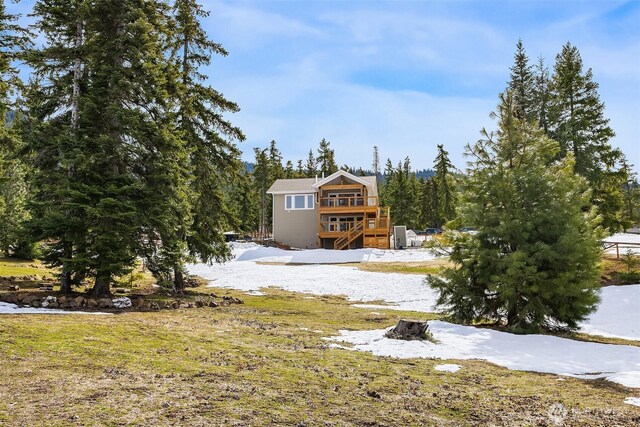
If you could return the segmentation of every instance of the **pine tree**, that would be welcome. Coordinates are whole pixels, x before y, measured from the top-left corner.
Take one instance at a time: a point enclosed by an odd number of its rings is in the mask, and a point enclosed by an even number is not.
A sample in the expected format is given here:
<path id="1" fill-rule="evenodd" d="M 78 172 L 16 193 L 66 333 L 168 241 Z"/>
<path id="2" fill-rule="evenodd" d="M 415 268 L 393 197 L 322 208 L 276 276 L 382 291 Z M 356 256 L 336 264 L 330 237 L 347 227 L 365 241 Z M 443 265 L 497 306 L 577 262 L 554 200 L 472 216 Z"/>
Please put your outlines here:
<path id="1" fill-rule="evenodd" d="M 441 215 L 440 202 L 440 197 L 438 193 L 438 185 L 435 177 L 430 177 L 429 179 L 425 180 L 421 178 L 420 193 L 420 228 L 434 227 L 438 228 L 442 226 L 443 223 Z"/>
<path id="2" fill-rule="evenodd" d="M 312 149 L 310 149 L 309 152 L 307 160 L 305 166 L 305 171 L 306 177 L 311 178 L 315 177 L 318 174 L 316 158 L 315 160 Z"/>
<path id="3" fill-rule="evenodd" d="M 55 243 L 49 250 L 49 262 L 63 265 L 63 281 L 69 281 L 71 272 L 77 281 L 88 274 L 95 278 L 93 294 L 108 295 L 112 278 L 130 270 L 137 256 L 145 252 L 141 244 L 155 238 L 150 232 L 157 231 L 164 242 L 162 249 L 167 257 L 179 257 L 181 237 L 184 222 L 179 214 L 188 206 L 184 188 L 188 177 L 185 145 L 175 130 L 167 88 L 172 68 L 166 51 L 168 44 L 168 9 L 164 1 L 100 0 L 90 3 L 78 0 L 48 0 L 38 2 L 34 9 L 38 19 L 36 26 L 45 37 L 45 45 L 32 54 L 30 61 L 39 84 L 32 87 L 30 99 L 30 148 L 36 160 L 35 182 L 37 190 L 34 208 L 39 214 L 34 229 L 40 230 L 40 237 Z M 169 233 L 171 222 L 175 227 L 175 235 Z M 163 215 L 149 215 L 154 209 Z"/>
<path id="4" fill-rule="evenodd" d="M 35 192 L 31 209 L 33 213 L 30 227 L 36 239 L 49 241 L 44 253 L 44 261 L 54 267 L 60 267 L 61 292 L 69 293 L 73 283 L 79 283 L 88 273 L 86 207 L 87 200 L 86 185 L 83 179 L 86 175 L 82 165 L 88 163 L 83 145 L 80 119 L 81 91 L 86 85 L 86 73 L 84 69 L 87 55 L 83 41 L 88 10 L 82 1 L 62 0 L 36 1 L 33 12 L 38 18 L 34 26 L 47 42 L 40 49 L 30 51 L 29 61 L 34 71 L 35 78 L 28 90 L 26 119 L 29 124 L 23 125 L 35 168 L 32 175 Z"/>
<path id="5" fill-rule="evenodd" d="M 238 112 L 239 107 L 213 88 L 205 84 L 207 76 L 201 73 L 200 68 L 210 65 L 212 54 L 226 56 L 228 52 L 219 44 L 212 42 L 202 28 L 199 20 L 209 15 L 196 0 L 175 0 L 173 7 L 174 22 L 171 58 L 178 73 L 175 86 L 177 130 L 185 152 L 191 153 L 184 171 L 186 177 L 173 185 L 179 195 L 188 199 L 179 201 L 183 207 L 177 209 L 178 217 L 166 223 L 174 227 L 181 219 L 185 220 L 178 237 L 187 244 L 188 252 L 192 259 L 198 259 L 205 262 L 227 260 L 230 254 L 222 232 L 233 223 L 233 216 L 225 195 L 225 189 L 233 184 L 240 171 L 239 152 L 234 142 L 245 140 L 241 130 L 224 118 L 224 114 Z M 176 290 L 183 291 L 184 249 L 180 248 L 176 253 L 174 269 L 174 282 Z M 183 185 L 188 182 L 191 188 L 187 190 Z M 190 215 L 183 211 L 191 209 Z M 172 170 L 180 169 L 177 164 Z"/>
<path id="6" fill-rule="evenodd" d="M 22 145 L 21 137 L 15 129 L 15 109 L 9 114 L 11 108 L 16 108 L 11 98 L 17 95 L 22 85 L 17 71 L 13 66 L 12 62 L 19 58 L 23 52 L 29 45 L 29 33 L 23 28 L 16 24 L 17 16 L 6 13 L 4 2 L 0 4 L 0 176 L 0 250 L 8 257 L 11 249 L 17 245 L 21 237 L 21 229 L 28 216 L 26 209 L 26 204 L 28 197 L 28 189 L 25 179 L 27 166 L 17 158 L 17 154 Z"/>
<path id="7" fill-rule="evenodd" d="M 385 204 L 391 207 L 391 213 L 394 223 L 401 225 L 405 225 L 410 228 L 415 226 L 418 222 L 418 210 L 416 209 L 417 193 L 417 180 L 415 176 L 411 171 L 410 160 L 407 156 L 402 164 L 399 162 L 397 167 L 390 174 L 385 191 Z"/>
<path id="8" fill-rule="evenodd" d="M 448 156 L 448 152 L 444 150 L 444 146 L 440 143 L 437 147 L 438 152 L 434 164 L 434 169 L 436 173 L 433 179 L 435 179 L 434 183 L 437 190 L 439 212 L 438 227 L 455 217 L 455 206 L 456 202 L 455 187 L 451 171 L 454 168 Z"/>
<path id="9" fill-rule="evenodd" d="M 297 176 L 296 172 L 294 168 L 292 160 L 288 160 L 284 169 L 284 178 L 289 179 L 296 178 Z"/>
<path id="10" fill-rule="evenodd" d="M 269 147 L 268 157 L 269 167 L 269 180 L 272 182 L 278 179 L 284 178 L 285 174 L 284 169 L 282 165 L 282 156 L 276 145 L 276 140 L 271 140 Z"/>
<path id="11" fill-rule="evenodd" d="M 514 101 L 517 105 L 517 113 L 523 118 L 529 121 L 537 119 L 537 114 L 535 107 L 535 81 L 533 72 L 533 68 L 529 63 L 529 59 L 526 53 L 521 39 L 519 39 L 516 46 L 516 52 L 514 58 L 514 64 L 510 69 L 510 80 L 508 83 L 508 89 L 512 94 Z"/>
<path id="12" fill-rule="evenodd" d="M 599 85 L 594 81 L 591 69 L 583 73 L 583 63 L 577 48 L 568 42 L 557 56 L 553 74 L 549 87 L 549 135 L 560 143 L 560 156 L 570 153 L 575 157 L 575 172 L 586 178 L 593 190 L 591 202 L 597 207 L 603 218 L 603 226 L 611 231 L 615 231 L 621 228 L 621 212 L 623 203 L 622 188 L 627 181 L 627 176 L 623 167 L 624 157 L 621 151 L 611 147 L 609 140 L 615 135 L 609 124 L 609 120 L 604 117 L 604 105 L 600 100 L 597 90 Z"/>
<path id="13" fill-rule="evenodd" d="M 296 176 L 297 178 L 301 178 L 305 177 L 305 171 L 304 169 L 302 160 L 298 160 L 297 162 L 296 171 Z"/>
<path id="14" fill-rule="evenodd" d="M 538 62 L 535 67 L 534 74 L 534 106 L 533 108 L 538 125 L 544 130 L 547 135 L 549 134 L 548 114 L 549 102 L 549 84 L 550 80 L 549 69 L 545 65 L 543 57 L 539 57 Z"/>
<path id="15" fill-rule="evenodd" d="M 235 208 L 235 215 L 237 219 L 238 229 L 241 232 L 251 232 L 258 230 L 260 222 L 260 197 L 254 185 L 252 175 L 248 173 L 242 173 L 233 185 L 231 193 L 233 202 L 232 204 Z"/>
<path id="16" fill-rule="evenodd" d="M 629 228 L 640 223 L 640 185 L 638 182 L 636 173 L 632 171 L 630 165 L 625 163 L 624 167 L 627 171 L 629 178 L 623 187 L 623 199 L 622 222 L 624 232 Z"/>
<path id="17" fill-rule="evenodd" d="M 255 160 L 253 174 L 256 190 L 259 196 L 260 204 L 260 212 L 259 216 L 260 220 L 259 225 L 259 232 L 264 235 L 268 230 L 268 214 L 267 210 L 268 206 L 267 196 L 266 192 L 271 184 L 270 174 L 269 159 L 267 153 L 267 149 L 254 148 Z"/>
<path id="18" fill-rule="evenodd" d="M 337 171 L 338 169 L 334 156 L 334 151 L 330 147 L 330 142 L 323 139 L 319 142 L 318 155 L 316 159 L 316 163 L 319 170 L 318 171 L 326 177 Z"/>
<path id="19" fill-rule="evenodd" d="M 465 235 L 455 241 L 451 257 L 454 267 L 445 269 L 442 277 L 430 276 L 426 281 L 439 292 L 438 304 L 457 321 L 467 322 L 491 320 L 504 323 L 512 331 L 537 331 L 542 328 L 564 326 L 572 329 L 594 310 L 598 301 L 600 248 L 599 241 L 601 235 L 595 210 L 589 210 L 589 193 L 585 180 L 573 172 L 574 162 L 573 155 L 557 160 L 560 148 L 556 142 L 546 137 L 541 129 L 519 119 L 515 103 L 509 95 L 503 95 L 496 116 L 499 122 L 499 129 L 496 135 L 483 131 L 485 138 L 466 148 L 469 156 L 475 159 L 470 165 L 460 210 L 461 218 L 479 229 L 477 235 Z"/>
<path id="20" fill-rule="evenodd" d="M 380 166 L 379 151 L 377 146 L 373 146 L 373 154 L 372 169 L 373 175 L 377 177 L 380 172 Z"/>

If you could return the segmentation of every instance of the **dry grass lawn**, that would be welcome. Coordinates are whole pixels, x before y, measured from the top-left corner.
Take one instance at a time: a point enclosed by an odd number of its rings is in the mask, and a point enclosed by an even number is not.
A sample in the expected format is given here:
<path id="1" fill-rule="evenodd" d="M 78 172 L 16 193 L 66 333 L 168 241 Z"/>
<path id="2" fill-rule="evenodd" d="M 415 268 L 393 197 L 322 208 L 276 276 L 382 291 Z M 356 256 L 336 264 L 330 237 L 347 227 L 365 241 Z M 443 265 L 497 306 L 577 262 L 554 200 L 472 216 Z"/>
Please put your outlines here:
<path id="1" fill-rule="evenodd" d="M 554 414 L 566 412 L 565 425 L 636 425 L 640 420 L 640 409 L 622 402 L 635 392 L 615 384 L 508 370 L 480 361 L 456 361 L 463 367 L 458 373 L 434 372 L 433 367 L 443 361 L 418 359 L 400 360 L 329 347 L 324 337 L 335 335 L 341 329 L 372 329 L 392 325 L 402 316 L 427 318 L 421 314 L 357 309 L 340 297 L 313 297 L 269 289 L 266 298 L 228 292 L 245 300 L 245 304 L 213 309 L 208 308 L 101 316 L 85 315 L 13 315 L 0 318 L 0 368 L 4 373 L 0 382 L 0 423 L 9 426 L 125 425 L 146 426 L 182 425 L 197 426 L 222 425 L 353 425 L 366 426 L 553 425 Z"/>
<path id="2" fill-rule="evenodd" d="M 275 426 L 516 426 L 527 425 L 628 426 L 640 424 L 640 408 L 622 403 L 627 396 L 638 396 L 638 391 L 603 381 L 586 381 L 553 375 L 512 371 L 481 361 L 454 361 L 463 368 L 456 373 L 436 372 L 433 367 L 447 361 L 419 359 L 401 360 L 330 347 L 325 337 L 337 335 L 340 329 L 366 330 L 392 326 L 401 317 L 429 319 L 436 316 L 417 313 L 354 308 L 343 297 L 302 295 L 269 288 L 266 296 L 251 296 L 223 289 L 198 288 L 190 291 L 190 298 L 212 292 L 244 298 L 244 305 L 151 312 L 131 312 L 107 316 L 89 315 L 1 315 L 0 321 L 0 426 Z M 402 266 L 387 265 L 378 267 L 391 271 Z M 407 266 L 407 268 L 435 268 L 428 265 Z"/>

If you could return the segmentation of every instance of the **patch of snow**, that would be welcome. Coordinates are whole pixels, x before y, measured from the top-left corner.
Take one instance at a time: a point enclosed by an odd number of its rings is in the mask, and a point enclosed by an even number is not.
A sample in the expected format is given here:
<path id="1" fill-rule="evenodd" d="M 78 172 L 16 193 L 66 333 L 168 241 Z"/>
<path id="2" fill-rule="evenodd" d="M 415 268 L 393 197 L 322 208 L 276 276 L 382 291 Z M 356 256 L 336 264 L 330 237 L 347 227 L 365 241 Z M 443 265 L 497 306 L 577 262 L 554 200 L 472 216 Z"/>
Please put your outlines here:
<path id="1" fill-rule="evenodd" d="M 328 264 L 374 262 L 418 262 L 436 259 L 434 255 L 426 249 L 387 250 L 373 249 L 357 249 L 342 251 L 320 249 L 300 250 L 285 250 L 278 248 L 261 246 L 254 243 L 241 243 L 235 242 L 230 245 L 235 261 L 247 261 L 296 264 Z"/>
<path id="2" fill-rule="evenodd" d="M 581 331 L 588 334 L 627 339 L 632 340 L 640 340 L 640 285 L 630 285 L 626 286 L 613 286 L 602 288 L 601 293 L 601 301 L 596 312 L 591 315 L 589 319 L 585 320 L 580 326 Z"/>
<path id="3" fill-rule="evenodd" d="M 626 399 L 625 397 L 624 403 L 636 406 L 640 406 L 640 398 L 636 397 L 627 397 Z"/>
<path id="4" fill-rule="evenodd" d="M 352 304 L 352 307 L 366 309 L 398 309 L 398 307 L 396 306 L 385 305 L 371 304 Z"/>
<path id="5" fill-rule="evenodd" d="M 255 290 L 251 290 L 244 293 L 248 295 L 259 296 L 263 296 L 267 295 L 267 294 L 261 291 Z"/>
<path id="6" fill-rule="evenodd" d="M 429 321 L 429 329 L 438 344 L 427 341 L 409 341 L 389 339 L 384 337 L 385 330 L 359 331 L 341 331 L 341 335 L 329 339 L 354 344 L 351 349 L 370 352 L 376 355 L 403 358 L 475 359 L 483 359 L 509 369 L 550 373 L 587 379 L 602 378 L 630 387 L 640 387 L 640 348 L 632 346 L 614 345 L 578 341 L 545 335 L 519 335 L 468 326 L 457 325 L 441 321 Z"/>
<path id="7" fill-rule="evenodd" d="M 68 311 L 57 309 L 44 308 L 24 307 L 19 307 L 18 305 L 0 302 L 0 315 L 5 314 L 80 314 L 103 315 L 111 315 L 112 313 L 93 312 L 75 311 Z"/>
<path id="8" fill-rule="evenodd" d="M 434 367 L 434 370 L 438 371 L 455 373 L 461 369 L 461 366 L 456 364 L 441 364 Z"/>
<path id="9" fill-rule="evenodd" d="M 133 305 L 132 304 L 131 300 L 127 297 L 120 297 L 112 300 L 113 306 L 120 309 L 129 308 Z"/>
<path id="10" fill-rule="evenodd" d="M 256 290 L 264 287 L 275 286 L 290 291 L 319 295 L 345 295 L 350 301 L 385 301 L 397 305 L 397 307 L 384 307 L 425 312 L 433 312 L 437 293 L 423 283 L 424 276 L 395 273 L 383 273 L 362 271 L 355 267 L 327 265 L 299 265 L 295 266 L 273 265 L 264 265 L 243 261 L 233 261 L 222 265 L 195 264 L 186 266 L 189 272 L 209 280 L 215 280 L 215 284 L 209 285 L 213 287 L 232 288 L 245 291 Z M 350 252 L 348 251 L 332 251 L 336 252 Z"/>
<path id="11" fill-rule="evenodd" d="M 635 243 L 640 244 L 640 234 L 624 233 L 617 233 L 608 237 L 603 240 L 605 242 L 630 243 Z"/>

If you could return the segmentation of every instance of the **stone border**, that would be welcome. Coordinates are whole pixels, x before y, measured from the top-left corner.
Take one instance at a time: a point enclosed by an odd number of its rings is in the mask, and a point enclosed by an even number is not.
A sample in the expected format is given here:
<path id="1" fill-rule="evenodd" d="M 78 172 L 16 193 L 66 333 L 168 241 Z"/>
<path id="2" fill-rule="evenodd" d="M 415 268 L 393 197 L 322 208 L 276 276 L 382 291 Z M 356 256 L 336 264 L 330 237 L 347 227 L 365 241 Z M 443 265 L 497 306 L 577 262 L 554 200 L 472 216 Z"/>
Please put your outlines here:
<path id="1" fill-rule="evenodd" d="M 207 297 L 198 298 L 194 301 L 183 301 L 178 299 L 171 301 L 159 301 L 138 296 L 107 298 L 93 298 L 80 295 L 46 295 L 28 292 L 17 292 L 13 293 L 0 293 L 0 302 L 15 304 L 19 306 L 28 306 L 36 308 L 54 308 L 58 309 L 86 311 L 109 309 L 139 311 L 158 311 L 162 309 L 175 309 L 228 306 L 232 304 L 244 304 L 244 300 L 224 295 L 216 302 L 217 295 L 213 294 Z"/>

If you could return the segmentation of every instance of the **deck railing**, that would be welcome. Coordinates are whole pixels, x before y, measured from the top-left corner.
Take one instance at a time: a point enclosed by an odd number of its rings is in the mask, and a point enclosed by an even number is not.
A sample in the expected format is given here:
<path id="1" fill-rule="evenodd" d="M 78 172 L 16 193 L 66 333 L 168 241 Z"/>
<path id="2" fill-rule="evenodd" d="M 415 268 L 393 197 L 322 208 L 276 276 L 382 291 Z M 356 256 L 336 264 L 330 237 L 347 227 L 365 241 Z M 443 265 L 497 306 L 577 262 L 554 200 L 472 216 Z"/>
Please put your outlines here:
<path id="1" fill-rule="evenodd" d="M 319 198 L 319 206 L 333 208 L 352 207 L 377 206 L 378 202 L 378 196 L 336 196 L 334 197 L 325 197 Z"/>
<path id="2" fill-rule="evenodd" d="M 355 228 L 356 224 L 363 222 L 362 220 L 356 221 L 320 221 L 320 232 L 344 232 Z M 364 220 L 364 229 L 389 229 L 389 218 L 366 218 Z"/>

